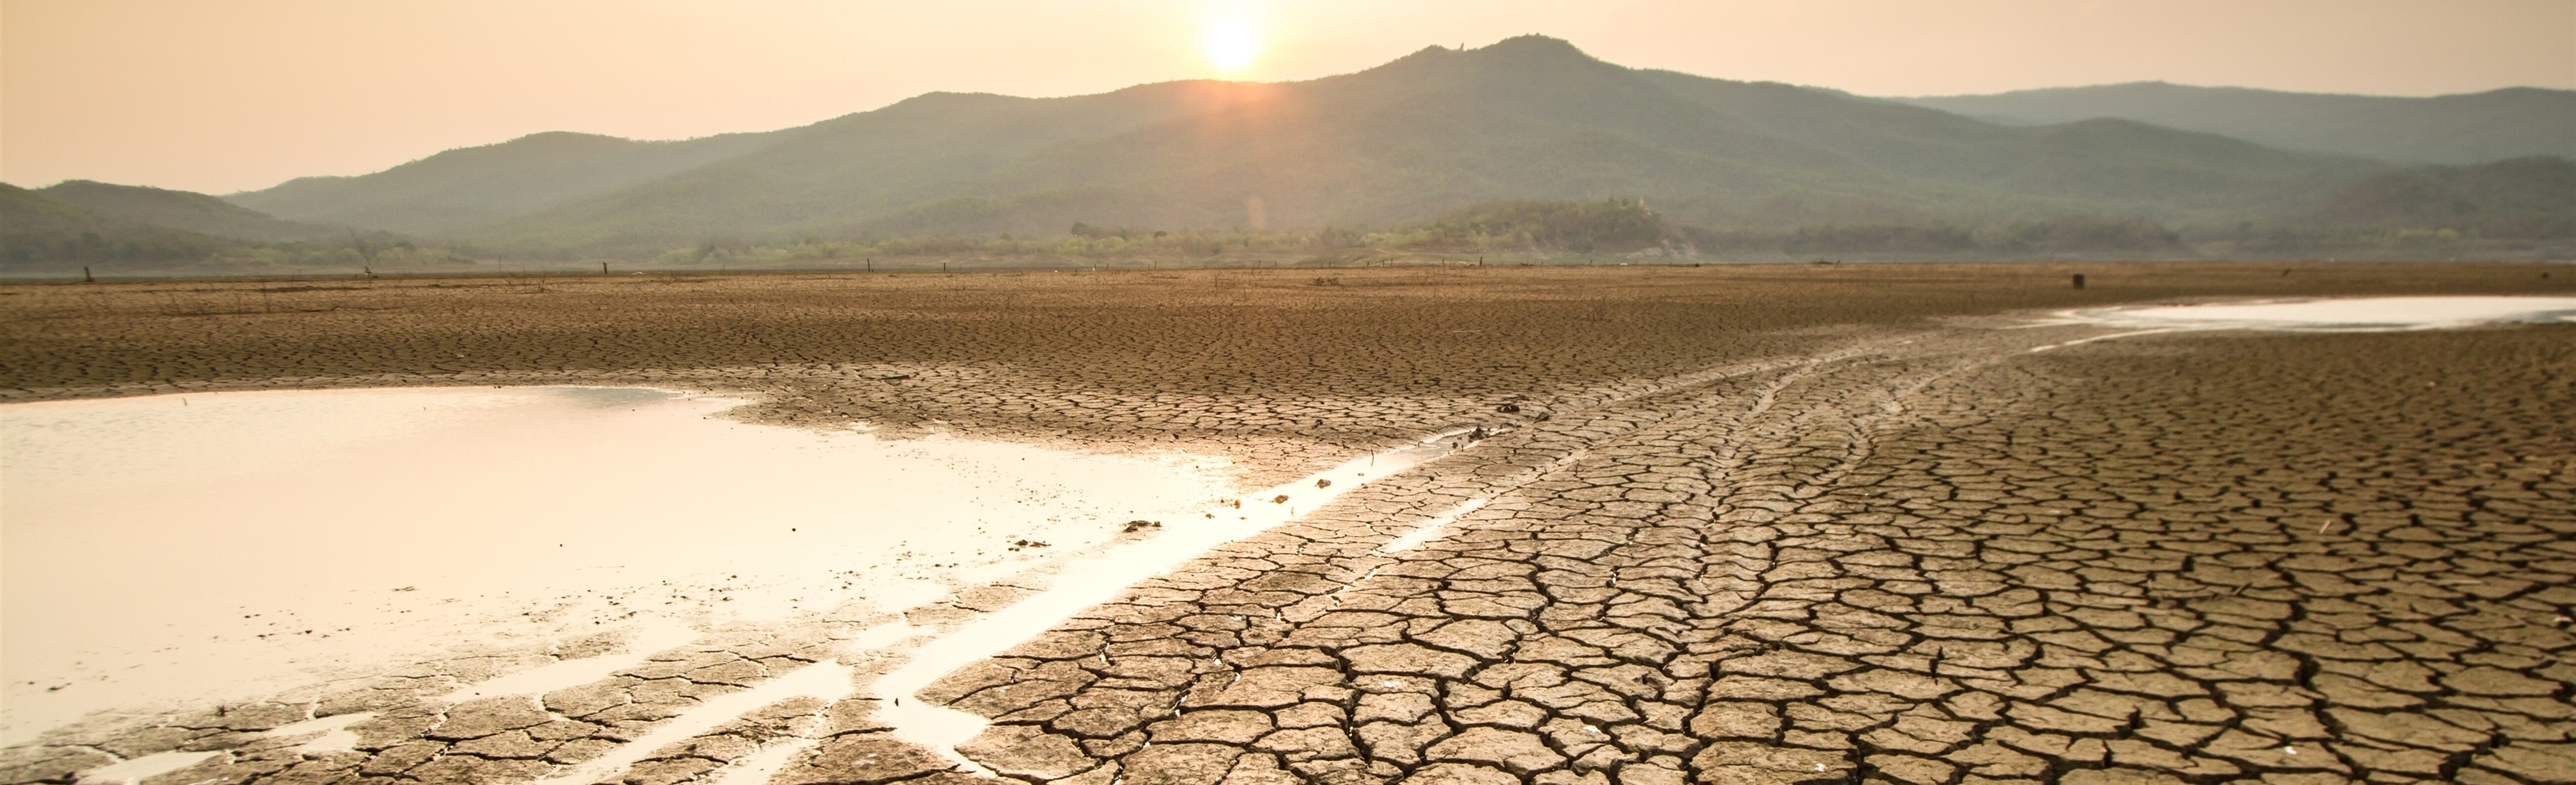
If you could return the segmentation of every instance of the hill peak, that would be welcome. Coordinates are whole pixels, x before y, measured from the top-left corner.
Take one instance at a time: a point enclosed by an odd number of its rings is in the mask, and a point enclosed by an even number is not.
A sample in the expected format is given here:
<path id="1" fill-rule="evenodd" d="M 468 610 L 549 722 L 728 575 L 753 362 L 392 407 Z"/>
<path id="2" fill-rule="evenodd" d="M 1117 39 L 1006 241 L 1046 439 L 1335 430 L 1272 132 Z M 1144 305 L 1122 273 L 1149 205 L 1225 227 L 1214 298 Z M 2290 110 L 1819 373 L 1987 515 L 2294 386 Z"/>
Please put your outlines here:
<path id="1" fill-rule="evenodd" d="M 1430 45 L 1380 67 L 1425 61 L 1447 61 L 1451 58 L 1467 57 L 1482 61 L 1497 61 L 1513 63 L 1595 63 L 1600 62 L 1567 41 L 1538 34 L 1529 34 L 1504 39 L 1480 48 L 1470 49 L 1437 45 Z"/>
<path id="2" fill-rule="evenodd" d="M 542 131 L 521 136 L 499 144 L 566 146 L 581 146 L 632 144 L 635 140 L 607 135 L 568 131 Z"/>
<path id="3" fill-rule="evenodd" d="M 2180 129 L 2226 135 L 2285 149 L 2353 155 L 2403 163 L 2476 163 L 2533 154 L 2576 156 L 2576 92 L 2515 88 L 2422 98 L 2286 92 L 2256 88 L 2183 85 L 2161 82 L 2130 83 L 2037 89 L 1986 95 L 1893 99 L 1992 121 L 2018 125 L 2060 124 L 2098 117 L 2114 117 Z"/>
<path id="4" fill-rule="evenodd" d="M 146 191 L 175 192 L 175 190 L 143 185 L 123 185 L 85 179 L 68 179 L 43 188 L 33 189 L 41 192 L 48 191 L 96 190 L 113 189 L 138 189 Z"/>
<path id="5" fill-rule="evenodd" d="M 1559 58 L 1587 61 L 1598 61 L 1566 40 L 1535 34 L 1527 34 L 1504 39 L 1473 52 L 1494 56 L 1503 56 L 1522 59 Z"/>
<path id="6" fill-rule="evenodd" d="M 206 194 L 146 186 L 119 185 L 88 180 L 68 180 L 35 192 L 48 198 L 104 216 L 225 238 L 264 241 L 308 239 L 336 234 L 331 228 L 287 222 Z"/>

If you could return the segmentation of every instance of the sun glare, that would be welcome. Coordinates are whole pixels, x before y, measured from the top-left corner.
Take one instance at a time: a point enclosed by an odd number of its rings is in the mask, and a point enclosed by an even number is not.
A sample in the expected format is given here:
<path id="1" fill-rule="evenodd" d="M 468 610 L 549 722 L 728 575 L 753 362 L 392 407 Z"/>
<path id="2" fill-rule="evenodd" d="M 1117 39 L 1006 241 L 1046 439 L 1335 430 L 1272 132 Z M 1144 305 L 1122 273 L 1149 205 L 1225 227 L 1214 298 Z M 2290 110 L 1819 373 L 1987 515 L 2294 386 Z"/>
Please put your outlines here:
<path id="1" fill-rule="evenodd" d="M 1243 19 L 1216 20 L 1207 30 L 1203 45 L 1204 54 L 1212 65 L 1225 75 L 1239 74 L 1249 69 L 1261 52 L 1261 42 L 1251 23 Z"/>

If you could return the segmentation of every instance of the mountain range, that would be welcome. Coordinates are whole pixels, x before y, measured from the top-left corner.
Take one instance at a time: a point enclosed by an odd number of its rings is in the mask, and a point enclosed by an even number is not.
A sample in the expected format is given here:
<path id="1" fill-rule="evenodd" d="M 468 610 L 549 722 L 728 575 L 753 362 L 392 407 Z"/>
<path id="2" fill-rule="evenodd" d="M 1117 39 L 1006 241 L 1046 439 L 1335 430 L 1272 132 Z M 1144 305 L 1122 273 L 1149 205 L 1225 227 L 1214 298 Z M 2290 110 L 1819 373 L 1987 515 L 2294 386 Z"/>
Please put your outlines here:
<path id="1" fill-rule="evenodd" d="M 801 127 L 660 143 L 560 131 L 440 153 L 368 176 L 305 178 L 224 198 L 240 215 L 153 190 L 72 182 L 33 192 L 107 217 L 254 241 L 322 237 L 333 227 L 390 231 L 502 254 L 644 257 L 701 244 L 798 242 L 898 236 L 1064 236 L 1072 224 L 1181 230 L 1389 226 L 1428 221 L 1499 200 L 1639 199 L 1663 219 L 1709 231 L 1785 234 L 1832 226 L 2000 228 L 2076 217 L 2188 227 L 2338 223 L 2365 213 L 2377 220 L 2424 220 L 2432 212 L 2386 205 L 2449 188 L 2455 204 L 2497 204 L 2540 216 L 2510 226 L 2550 226 L 2552 204 L 2477 189 L 2546 187 L 2567 160 L 2550 156 L 2487 174 L 2427 165 L 2575 154 L 2576 92 L 2527 89 L 2425 99 L 2314 95 L 2147 84 L 1942 98 L 1877 99 L 1819 88 L 1720 79 L 1607 64 L 1553 38 L 1526 35 L 1477 49 L 1428 48 L 1366 71 L 1293 83 L 1170 82 L 1060 99 L 938 92 Z"/>
<path id="2" fill-rule="evenodd" d="M 32 264 L 52 263 L 53 267 L 71 266 L 83 261 L 175 262 L 202 259 L 215 252 L 243 244 L 239 241 L 102 213 L 54 199 L 39 191 L 0 183 L 0 259 L 16 271 Z"/>
<path id="3" fill-rule="evenodd" d="M 2424 98 L 2296 93 L 2243 88 L 2180 86 L 2157 81 L 2111 85 L 2030 90 L 1984 95 L 1891 99 L 2009 125 L 2046 125 L 2100 118 L 2126 119 L 2178 129 L 2216 133 L 2283 149 L 2365 157 L 2399 163 L 2473 164 L 2529 155 L 2576 157 L 2576 91 L 2518 88 Z"/>
<path id="4" fill-rule="evenodd" d="M 338 238 L 352 230 L 343 226 L 288 221 L 205 194 L 140 186 L 127 186 L 72 179 L 34 191 L 39 195 L 104 216 L 222 238 L 256 241 L 326 241 Z"/>

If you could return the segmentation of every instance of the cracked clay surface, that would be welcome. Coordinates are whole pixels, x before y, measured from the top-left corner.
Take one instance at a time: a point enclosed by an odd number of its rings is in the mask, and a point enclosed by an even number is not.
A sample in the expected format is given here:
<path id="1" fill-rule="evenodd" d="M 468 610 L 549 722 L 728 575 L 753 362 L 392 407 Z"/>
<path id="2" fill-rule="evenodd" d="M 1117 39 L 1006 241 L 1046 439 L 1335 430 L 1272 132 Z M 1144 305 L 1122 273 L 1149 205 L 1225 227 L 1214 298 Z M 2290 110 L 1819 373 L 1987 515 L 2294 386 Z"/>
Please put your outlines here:
<path id="1" fill-rule="evenodd" d="M 2576 325 L 2536 325 L 2395 334 L 2149 336 L 2029 352 L 2106 330 L 1949 318 L 2129 298 L 2281 292 L 2274 277 L 2176 265 L 2095 269 L 2093 291 L 2043 289 L 2046 268 L 1888 268 L 1866 307 L 1814 307 L 1867 277 L 1846 270 L 1607 272 L 1598 291 L 1531 272 L 1519 288 L 1313 293 L 1297 278 L 1134 305 L 1185 314 L 1159 323 L 1103 306 L 1070 339 L 961 331 L 984 343 L 910 352 L 822 344 L 802 366 L 759 355 L 697 361 L 695 338 L 632 337 L 640 348 L 541 367 L 459 366 L 431 379 L 392 360 L 291 377 L 216 350 L 234 337 L 173 340 L 137 351 L 143 371 L 81 371 L 83 342 L 135 328 L 102 315 L 16 319 L 0 363 L 12 401 L 167 389 L 651 379 L 768 395 L 754 418 L 801 425 L 845 417 L 1100 445 L 1143 439 L 1195 444 L 1248 463 L 1247 481 L 1287 479 L 1377 446 L 1465 424 L 1491 437 L 1357 489 L 1281 527 L 1221 547 L 992 658 L 962 666 L 916 696 L 993 722 L 949 757 L 896 738 L 866 687 L 917 642 L 1049 587 L 1045 569 L 891 617 L 831 612 L 790 625 L 714 630 L 577 688 L 449 702 L 458 685 L 618 649 L 616 634 L 458 660 L 238 704 L 86 722 L 6 750 L 0 783 L 71 782 L 81 772 L 157 754 L 207 753 L 147 783 L 586 782 L 967 783 L 976 768 L 1026 782 L 1495 785 L 1754 783 L 2576 782 Z M 2539 267 L 2456 266 L 2423 279 L 2460 291 L 2513 291 Z M 2310 293 L 2429 287 L 2395 267 L 2354 267 Z M 445 317 L 429 313 L 344 340 L 410 346 Z M 1194 323 L 1197 308 L 1248 308 L 1269 338 Z M 296 723 L 365 714 L 330 744 Z M 1242 356 L 1158 354 L 1234 340 Z M 278 330 L 301 316 L 261 317 L 236 332 Z M 1404 350 L 1406 335 L 1466 335 Z M 147 294 L 93 308 L 148 307 Z"/>

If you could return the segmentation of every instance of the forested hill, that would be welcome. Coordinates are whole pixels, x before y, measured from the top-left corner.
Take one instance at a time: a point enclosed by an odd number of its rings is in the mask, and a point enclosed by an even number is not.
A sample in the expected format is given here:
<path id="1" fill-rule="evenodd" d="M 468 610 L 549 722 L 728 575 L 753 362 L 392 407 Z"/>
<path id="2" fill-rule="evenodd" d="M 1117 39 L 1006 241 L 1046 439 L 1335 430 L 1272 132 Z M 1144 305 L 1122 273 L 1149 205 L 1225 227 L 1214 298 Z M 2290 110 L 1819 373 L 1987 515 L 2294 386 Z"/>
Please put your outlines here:
<path id="1" fill-rule="evenodd" d="M 90 262 L 143 263 L 194 263 L 226 248 L 244 244 L 238 241 L 106 215 L 49 197 L 41 192 L 0 183 L 0 270 L 13 272 L 43 268 L 71 269 Z"/>
<path id="2" fill-rule="evenodd" d="M 2066 123 L 2098 118 L 2114 118 L 2227 135 L 2285 149 L 2354 155 L 2396 162 L 2474 164 L 2534 155 L 2576 157 L 2576 91 L 2521 88 L 2423 98 L 2295 93 L 2253 89 L 2185 86 L 2158 82 L 2018 91 L 1998 94 L 1890 99 L 2008 124 L 2029 125 Z"/>
<path id="3" fill-rule="evenodd" d="M 1473 50 L 1429 48 L 1363 72 L 1294 83 L 1170 82 L 1080 97 L 1041 99 L 938 93 L 796 129 L 661 144 L 557 133 L 445 153 L 371 176 L 301 181 L 229 199 L 287 219 L 407 230 L 500 250 L 636 255 L 712 242 L 954 234 L 1063 236 L 1073 223 L 1176 229 L 1400 225 L 1498 199 L 1644 198 L 1673 221 L 1706 228 L 1776 231 L 1828 224 L 1993 226 L 2081 213 L 2169 223 L 2224 223 L 2293 212 L 2391 167 L 2373 159 L 2280 150 L 2231 137 L 2116 119 L 2021 127 L 1827 90 L 1716 79 L 1606 64 L 1557 39 L 1529 35 Z"/>
<path id="4" fill-rule="evenodd" d="M 351 232 L 347 228 L 287 221 L 204 194 L 148 187 L 119 185 L 72 179 L 37 191 L 45 197 L 107 217 L 127 220 L 223 238 L 258 241 L 324 240 L 337 239 Z"/>
<path id="5" fill-rule="evenodd" d="M 672 142 L 644 142 L 590 134 L 548 132 L 491 145 L 450 150 L 385 171 L 358 177 L 305 177 L 262 191 L 229 195 L 230 201 L 268 214 L 307 222 L 351 225 L 408 233 L 462 235 L 481 225 L 564 202 L 601 194 L 755 150 L 775 140 L 773 134 L 735 134 Z"/>

